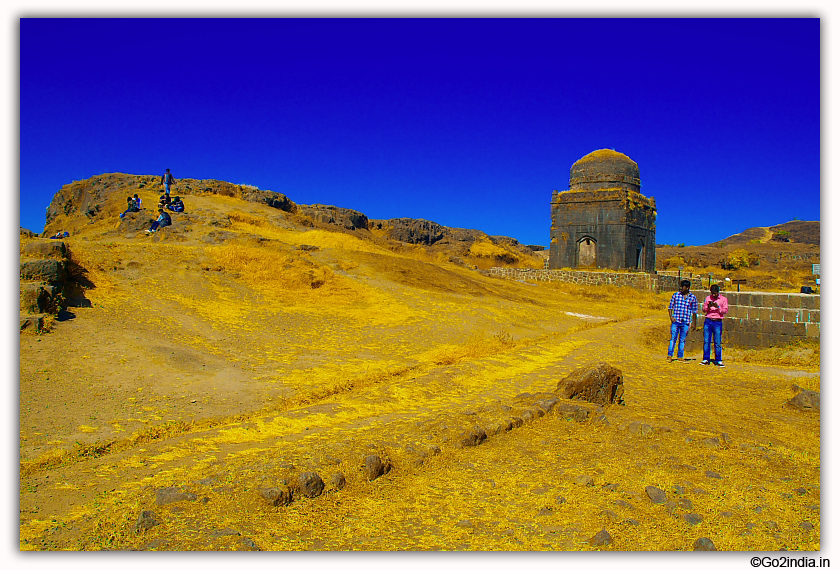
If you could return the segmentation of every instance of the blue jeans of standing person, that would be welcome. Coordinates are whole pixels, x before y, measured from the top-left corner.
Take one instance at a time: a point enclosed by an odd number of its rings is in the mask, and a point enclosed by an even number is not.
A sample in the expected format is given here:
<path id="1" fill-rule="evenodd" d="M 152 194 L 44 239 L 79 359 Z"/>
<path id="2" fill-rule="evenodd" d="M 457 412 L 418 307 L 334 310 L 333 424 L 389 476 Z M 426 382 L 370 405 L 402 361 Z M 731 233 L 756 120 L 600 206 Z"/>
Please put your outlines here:
<path id="1" fill-rule="evenodd" d="M 678 340 L 678 358 L 684 358 L 684 348 L 687 335 L 689 331 L 690 323 L 677 323 L 672 323 L 671 328 L 671 335 L 668 352 L 668 357 L 673 357 L 675 345 Z"/>
<path id="2" fill-rule="evenodd" d="M 712 342 L 714 343 L 715 351 L 715 361 L 719 363 L 722 359 L 722 346 L 721 341 L 723 326 L 722 320 L 718 319 L 712 319 L 706 318 L 704 321 L 704 339 L 703 360 L 706 361 L 710 360 L 710 351 Z"/>
<path id="3" fill-rule="evenodd" d="M 166 195 L 170 195 L 170 183 L 165 183 L 164 186 Z"/>

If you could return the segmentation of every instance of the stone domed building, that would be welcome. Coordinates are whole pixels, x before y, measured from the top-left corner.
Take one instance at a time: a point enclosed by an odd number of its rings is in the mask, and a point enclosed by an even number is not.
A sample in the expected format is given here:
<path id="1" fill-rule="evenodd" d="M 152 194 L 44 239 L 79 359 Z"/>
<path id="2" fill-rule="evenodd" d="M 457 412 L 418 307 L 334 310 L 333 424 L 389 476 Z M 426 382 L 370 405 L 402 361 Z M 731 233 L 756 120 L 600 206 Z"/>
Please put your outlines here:
<path id="1" fill-rule="evenodd" d="M 638 164 L 622 153 L 606 148 L 589 153 L 571 166 L 569 190 L 561 192 L 554 190 L 551 203 L 551 222 L 549 267 L 553 269 L 568 268 L 588 268 L 632 269 L 652 273 L 655 269 L 655 229 L 656 213 L 655 200 L 640 194 L 640 178 Z"/>

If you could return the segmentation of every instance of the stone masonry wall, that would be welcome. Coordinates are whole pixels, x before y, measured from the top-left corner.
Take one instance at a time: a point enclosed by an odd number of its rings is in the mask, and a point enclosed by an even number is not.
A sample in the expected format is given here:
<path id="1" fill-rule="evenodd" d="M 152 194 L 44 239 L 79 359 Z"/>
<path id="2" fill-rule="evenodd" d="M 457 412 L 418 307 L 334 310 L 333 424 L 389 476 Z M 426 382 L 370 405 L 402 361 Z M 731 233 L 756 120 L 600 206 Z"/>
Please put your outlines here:
<path id="1" fill-rule="evenodd" d="M 820 337 L 820 295 L 793 293 L 777 293 L 722 291 L 729 301 L 730 309 L 724 321 L 724 330 L 722 340 L 724 347 L 759 347 L 782 346 L 798 339 L 814 339 L 818 341 Z M 618 273 L 597 271 L 505 268 L 498 267 L 485 270 L 488 275 L 522 281 L 556 281 L 590 285 L 628 286 L 647 291 L 677 291 L 679 280 L 677 276 L 642 273 Z M 698 298 L 698 331 L 689 334 L 686 343 L 686 350 L 702 350 L 703 340 L 702 327 L 703 323 L 702 304 L 708 293 L 708 279 L 693 275 L 691 289 Z M 662 327 L 667 332 L 667 318 Z"/>

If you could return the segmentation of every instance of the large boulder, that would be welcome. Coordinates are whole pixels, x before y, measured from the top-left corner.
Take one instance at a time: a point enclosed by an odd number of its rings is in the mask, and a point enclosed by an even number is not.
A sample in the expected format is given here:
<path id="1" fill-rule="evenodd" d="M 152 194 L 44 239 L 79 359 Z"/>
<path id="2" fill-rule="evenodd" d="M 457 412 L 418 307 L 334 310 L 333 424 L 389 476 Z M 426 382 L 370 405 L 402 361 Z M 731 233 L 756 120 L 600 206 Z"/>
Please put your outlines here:
<path id="1" fill-rule="evenodd" d="M 396 218 L 383 221 L 377 221 L 377 225 L 387 229 L 387 234 L 389 238 L 405 243 L 416 244 L 431 245 L 440 240 L 445 236 L 447 228 L 436 223 L 422 219 L 402 218 Z"/>
<path id="2" fill-rule="evenodd" d="M 624 403 L 623 373 L 618 369 L 604 362 L 600 362 L 596 365 L 576 370 L 558 383 L 554 393 L 563 398 L 572 399 L 579 399 L 595 403 L 602 406 Z"/>
<path id="3" fill-rule="evenodd" d="M 66 262 L 62 260 L 50 259 L 38 259 L 34 260 L 21 261 L 20 266 L 20 279 L 28 281 L 64 282 L 67 276 L 66 267 Z"/>
<path id="4" fill-rule="evenodd" d="M 366 215 L 358 211 L 327 205 L 316 204 L 312 205 L 299 205 L 299 212 L 314 220 L 321 223 L 335 225 L 351 230 L 362 229 L 369 229 L 369 221 Z"/>
<path id="5" fill-rule="evenodd" d="M 803 389 L 792 398 L 792 399 L 787 402 L 788 406 L 801 411 L 820 411 L 820 394 L 821 393 L 805 389 Z"/>
<path id="6" fill-rule="evenodd" d="M 43 258 L 50 258 L 54 257 L 61 258 L 65 258 L 67 254 L 67 249 L 65 243 L 59 240 L 37 240 L 24 244 L 23 249 L 23 253 L 28 256 Z"/>

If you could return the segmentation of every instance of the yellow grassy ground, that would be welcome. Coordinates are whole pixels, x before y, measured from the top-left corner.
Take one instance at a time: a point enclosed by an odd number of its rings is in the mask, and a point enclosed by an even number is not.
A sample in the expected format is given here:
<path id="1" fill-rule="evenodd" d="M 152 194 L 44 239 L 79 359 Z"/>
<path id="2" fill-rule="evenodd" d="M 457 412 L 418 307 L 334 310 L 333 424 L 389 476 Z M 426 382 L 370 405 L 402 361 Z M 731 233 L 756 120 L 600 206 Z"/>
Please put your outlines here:
<path id="1" fill-rule="evenodd" d="M 424 254 L 422 248 L 403 256 L 374 240 L 295 226 L 290 219 L 235 200 L 196 197 L 195 204 L 225 215 L 240 239 L 213 246 L 201 239 L 209 230 L 200 224 L 151 242 L 94 228 L 87 240 L 69 240 L 74 256 L 97 287 L 87 292 L 92 308 L 73 308 L 76 318 L 56 323 L 52 334 L 21 339 L 21 549 L 280 550 L 589 550 L 588 539 L 604 527 L 613 536 L 613 550 L 690 550 L 695 539 L 706 535 L 722 550 L 814 550 L 820 546 L 820 417 L 785 408 L 794 384 L 819 389 L 818 351 L 786 360 L 772 353 L 734 361 L 725 369 L 664 362 L 665 347 L 651 343 L 648 331 L 665 329 L 667 297 L 626 289 L 526 284 L 490 278 Z M 569 372 L 602 360 L 624 371 L 627 404 L 604 409 L 606 421 L 574 422 L 552 413 L 491 437 L 479 447 L 460 448 L 460 435 L 475 425 L 488 427 L 506 417 L 522 415 L 531 394 L 548 393 Z M 256 490 L 313 469 L 329 484 L 327 494 L 281 507 L 268 506 Z M 391 458 L 394 470 L 374 482 L 364 480 L 359 465 L 369 452 Z M 196 494 L 197 500 L 162 506 L 154 504 L 154 489 L 175 485 Z M 646 499 L 645 486 L 661 487 L 676 504 L 671 511 Z M 153 510 L 162 524 L 136 534 L 131 528 L 143 510 Z M 348 487 L 335 491 L 328 482 L 335 471 L 344 473 Z M 694 527 L 681 516 L 692 512 L 703 517 Z M 579 474 L 593 477 L 592 486 L 575 484 Z"/>

